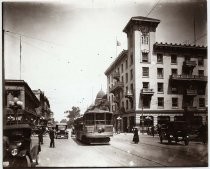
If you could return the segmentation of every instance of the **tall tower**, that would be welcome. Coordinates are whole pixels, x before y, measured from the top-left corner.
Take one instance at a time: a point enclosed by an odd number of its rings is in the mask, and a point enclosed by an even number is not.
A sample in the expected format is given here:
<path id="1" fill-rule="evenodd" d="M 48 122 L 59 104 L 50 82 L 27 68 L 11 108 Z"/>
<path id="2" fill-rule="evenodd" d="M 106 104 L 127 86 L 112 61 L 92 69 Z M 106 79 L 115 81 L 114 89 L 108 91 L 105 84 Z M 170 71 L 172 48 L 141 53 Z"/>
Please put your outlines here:
<path id="1" fill-rule="evenodd" d="M 153 66 L 154 61 L 153 52 L 153 46 L 155 43 L 155 35 L 156 29 L 158 25 L 160 22 L 160 20 L 156 19 L 139 16 L 135 17 L 132 17 L 127 24 L 123 30 L 127 35 L 128 49 L 128 57 L 133 59 L 133 63 L 134 77 L 134 92 L 133 90 L 134 100 L 133 99 L 135 110 L 140 111 L 142 107 L 142 93 L 143 85 L 148 84 L 148 88 L 155 85 L 150 75 L 149 76 L 149 73 L 147 79 L 142 76 L 143 74 L 147 75 L 147 69 L 151 72 L 155 72 L 156 70 Z M 151 100 L 153 93 L 146 95 L 146 98 L 143 100 Z M 140 117 L 136 115 L 136 124 L 138 125 L 140 121 Z"/>

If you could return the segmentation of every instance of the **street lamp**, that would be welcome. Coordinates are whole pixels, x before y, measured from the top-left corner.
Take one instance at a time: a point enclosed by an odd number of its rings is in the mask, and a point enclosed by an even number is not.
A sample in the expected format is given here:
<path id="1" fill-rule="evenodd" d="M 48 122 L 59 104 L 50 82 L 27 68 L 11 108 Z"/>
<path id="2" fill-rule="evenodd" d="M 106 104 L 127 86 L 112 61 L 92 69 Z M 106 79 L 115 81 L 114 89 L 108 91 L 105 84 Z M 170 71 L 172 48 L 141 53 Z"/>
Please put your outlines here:
<path id="1" fill-rule="evenodd" d="M 24 102 L 20 101 L 19 100 L 16 96 L 15 98 L 14 96 L 13 101 L 9 101 L 9 107 L 13 109 L 15 116 L 15 120 L 18 125 L 18 114 L 17 113 L 18 109 L 22 109 L 23 105 L 23 103 Z"/>
<path id="2" fill-rule="evenodd" d="M 117 118 L 117 132 L 119 135 L 120 131 L 120 122 L 122 118 L 119 116 Z"/>

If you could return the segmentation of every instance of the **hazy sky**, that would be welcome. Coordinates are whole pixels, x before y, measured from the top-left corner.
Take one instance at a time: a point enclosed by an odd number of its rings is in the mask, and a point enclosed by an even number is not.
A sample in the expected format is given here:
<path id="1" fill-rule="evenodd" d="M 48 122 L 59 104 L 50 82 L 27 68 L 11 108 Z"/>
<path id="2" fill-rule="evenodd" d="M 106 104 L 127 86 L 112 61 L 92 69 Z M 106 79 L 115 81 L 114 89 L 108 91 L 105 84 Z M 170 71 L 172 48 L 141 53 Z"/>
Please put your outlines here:
<path id="1" fill-rule="evenodd" d="M 153 9 L 149 17 L 162 20 L 156 30 L 156 42 L 181 43 L 189 43 L 193 42 L 194 36 L 194 15 L 195 17 L 196 44 L 207 46 L 207 6 L 206 1 L 160 0 L 149 0 L 145 1 L 141 0 L 73 0 L 69 1 L 64 1 L 16 2 L 4 3 L 4 29 L 13 33 L 5 32 L 5 75 L 6 79 L 20 79 L 19 63 L 20 55 L 20 36 L 17 34 L 21 34 L 22 44 L 22 67 L 21 78 L 28 83 L 32 90 L 41 89 L 49 99 L 52 111 L 54 112 L 55 120 L 60 120 L 64 118 L 64 111 L 69 109 L 73 106 L 79 106 L 83 112 L 94 100 L 97 93 L 101 88 L 106 92 L 107 84 L 106 78 L 104 72 L 116 57 L 116 37 L 121 42 L 121 46 L 117 48 L 117 53 L 127 48 L 127 36 L 122 31 L 125 26 L 131 17 L 136 16 L 146 16 Z"/>

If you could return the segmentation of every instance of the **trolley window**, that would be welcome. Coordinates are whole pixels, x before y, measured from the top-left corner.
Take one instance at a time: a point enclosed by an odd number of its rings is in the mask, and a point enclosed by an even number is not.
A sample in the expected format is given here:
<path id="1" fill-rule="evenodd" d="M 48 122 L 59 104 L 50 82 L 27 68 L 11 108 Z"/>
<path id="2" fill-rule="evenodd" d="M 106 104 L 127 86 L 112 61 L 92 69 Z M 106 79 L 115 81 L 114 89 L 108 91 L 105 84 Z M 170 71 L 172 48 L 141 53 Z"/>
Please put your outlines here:
<path id="1" fill-rule="evenodd" d="M 112 118 L 112 114 L 108 114 L 107 112 L 106 117 L 106 124 L 110 125 L 111 123 Z"/>
<path id="2" fill-rule="evenodd" d="M 58 128 L 58 130 L 65 130 L 66 128 L 66 126 L 64 125 L 60 125 L 56 128 Z"/>
<path id="3" fill-rule="evenodd" d="M 87 114 L 86 117 L 86 124 L 89 125 L 94 125 L 94 114 Z"/>
<path id="4" fill-rule="evenodd" d="M 103 113 L 96 113 L 96 124 L 105 124 L 105 114 Z"/>

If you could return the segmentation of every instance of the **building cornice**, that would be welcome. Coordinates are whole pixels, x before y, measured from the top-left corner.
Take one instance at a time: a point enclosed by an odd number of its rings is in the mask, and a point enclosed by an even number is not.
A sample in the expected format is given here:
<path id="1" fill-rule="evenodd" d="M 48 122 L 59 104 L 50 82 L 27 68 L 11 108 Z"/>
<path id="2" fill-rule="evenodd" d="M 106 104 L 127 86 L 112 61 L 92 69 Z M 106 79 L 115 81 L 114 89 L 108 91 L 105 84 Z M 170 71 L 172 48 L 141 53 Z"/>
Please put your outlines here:
<path id="1" fill-rule="evenodd" d="M 167 52 L 165 51 L 173 53 L 174 52 L 176 53 L 181 52 L 192 53 L 207 54 L 207 47 L 203 46 L 186 44 L 182 44 L 162 43 L 163 42 L 160 43 L 156 42 L 153 46 L 153 51 L 156 52 Z"/>
<path id="2" fill-rule="evenodd" d="M 112 63 L 105 72 L 105 75 L 108 76 L 111 71 L 116 68 L 116 65 L 124 58 L 128 55 L 128 50 L 123 50 L 118 56 Z"/>
<path id="3" fill-rule="evenodd" d="M 143 26 L 143 27 L 146 26 L 150 28 L 151 30 L 149 31 L 155 31 L 156 28 L 160 22 L 160 20 L 152 18 L 145 17 L 139 16 L 135 16 L 137 17 L 132 17 L 127 24 L 123 30 L 123 32 L 128 33 L 129 29 L 130 29 L 134 26 L 132 25 L 138 25 L 139 27 L 141 31 L 141 28 L 140 27 Z"/>

